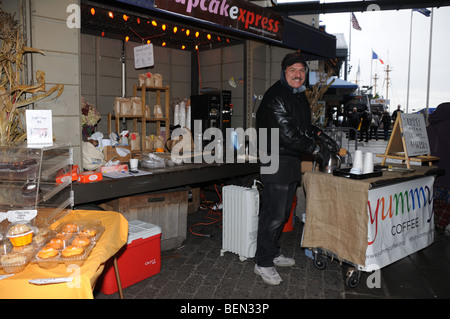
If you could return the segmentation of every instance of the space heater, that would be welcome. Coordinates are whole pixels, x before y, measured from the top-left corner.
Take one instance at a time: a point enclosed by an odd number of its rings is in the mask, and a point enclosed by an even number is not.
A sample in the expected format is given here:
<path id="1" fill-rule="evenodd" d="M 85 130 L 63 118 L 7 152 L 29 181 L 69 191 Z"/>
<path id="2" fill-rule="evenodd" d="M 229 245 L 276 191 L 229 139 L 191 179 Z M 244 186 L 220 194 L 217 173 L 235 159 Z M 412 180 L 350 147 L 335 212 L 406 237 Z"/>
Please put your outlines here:
<path id="1" fill-rule="evenodd" d="M 223 219 L 223 228 L 221 256 L 226 252 L 231 252 L 237 254 L 241 261 L 255 257 L 257 238 L 258 221 L 259 207 L 259 192 L 254 184 L 252 188 L 248 188 L 240 186 L 231 185 L 222 187 Z"/>

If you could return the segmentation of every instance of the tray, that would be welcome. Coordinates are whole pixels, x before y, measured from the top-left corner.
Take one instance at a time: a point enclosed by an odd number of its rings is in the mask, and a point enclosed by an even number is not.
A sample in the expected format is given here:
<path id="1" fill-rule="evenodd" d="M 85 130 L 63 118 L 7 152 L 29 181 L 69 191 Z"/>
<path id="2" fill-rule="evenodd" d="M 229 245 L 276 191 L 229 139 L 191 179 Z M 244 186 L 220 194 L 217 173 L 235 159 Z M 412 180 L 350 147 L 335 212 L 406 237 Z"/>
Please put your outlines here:
<path id="1" fill-rule="evenodd" d="M 49 239 L 58 237 L 58 233 L 61 237 L 62 240 L 67 234 L 67 237 L 64 241 L 63 247 L 59 248 L 55 248 L 59 252 L 58 256 L 46 259 L 40 259 L 37 255 L 38 251 L 45 245 L 41 245 L 38 250 L 36 250 L 35 254 L 31 261 L 33 263 L 38 263 L 40 267 L 46 269 L 54 267 L 63 262 L 67 266 L 74 264 L 81 266 L 88 257 L 105 230 L 100 221 L 96 220 L 87 220 L 85 221 L 78 221 L 68 222 L 61 225 L 53 232 Z M 84 247 L 84 254 L 71 257 L 63 257 L 62 252 L 65 247 L 72 245 L 74 239 L 80 236 L 87 236 L 87 235 L 82 232 L 89 229 L 93 229 L 96 233 L 93 235 L 88 237 L 90 241 L 88 245 Z M 64 227 L 69 224 L 76 227 L 69 233 Z"/>
<path id="2" fill-rule="evenodd" d="M 362 174 L 354 174 L 350 173 L 351 168 L 344 168 L 342 169 L 336 169 L 333 171 L 333 175 L 336 176 L 349 178 L 359 180 L 382 176 L 382 170 L 380 169 L 375 169 L 374 172 L 370 173 Z"/>

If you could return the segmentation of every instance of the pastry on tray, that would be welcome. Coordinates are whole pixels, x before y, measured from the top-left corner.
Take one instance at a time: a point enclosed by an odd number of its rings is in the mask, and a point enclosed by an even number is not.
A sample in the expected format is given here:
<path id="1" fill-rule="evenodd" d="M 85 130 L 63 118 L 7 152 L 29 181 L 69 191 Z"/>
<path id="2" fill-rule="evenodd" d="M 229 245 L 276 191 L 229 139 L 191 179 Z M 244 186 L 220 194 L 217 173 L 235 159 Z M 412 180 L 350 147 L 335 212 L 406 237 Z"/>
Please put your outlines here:
<path id="1" fill-rule="evenodd" d="M 89 245 L 91 241 L 90 240 L 88 237 L 84 236 L 78 236 L 74 238 L 71 244 L 77 247 L 85 247 Z"/>
<path id="2" fill-rule="evenodd" d="M 61 255 L 65 258 L 79 257 L 83 255 L 85 251 L 84 248 L 75 246 L 73 245 L 71 245 L 67 247 L 61 252 Z"/>

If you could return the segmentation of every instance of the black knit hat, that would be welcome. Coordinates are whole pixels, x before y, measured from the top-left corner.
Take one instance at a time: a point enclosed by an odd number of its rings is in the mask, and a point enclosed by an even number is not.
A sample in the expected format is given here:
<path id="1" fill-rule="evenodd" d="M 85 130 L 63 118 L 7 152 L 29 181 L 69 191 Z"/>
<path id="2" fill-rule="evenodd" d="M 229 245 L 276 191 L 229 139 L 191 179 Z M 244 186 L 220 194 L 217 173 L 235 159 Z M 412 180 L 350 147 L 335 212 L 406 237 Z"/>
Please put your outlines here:
<path id="1" fill-rule="evenodd" d="M 306 68 L 307 66 L 306 61 L 303 56 L 299 53 L 298 52 L 294 52 L 292 53 L 286 54 L 286 55 L 283 59 L 282 64 L 282 68 L 284 71 L 287 67 L 292 65 L 296 63 L 302 63 Z"/>

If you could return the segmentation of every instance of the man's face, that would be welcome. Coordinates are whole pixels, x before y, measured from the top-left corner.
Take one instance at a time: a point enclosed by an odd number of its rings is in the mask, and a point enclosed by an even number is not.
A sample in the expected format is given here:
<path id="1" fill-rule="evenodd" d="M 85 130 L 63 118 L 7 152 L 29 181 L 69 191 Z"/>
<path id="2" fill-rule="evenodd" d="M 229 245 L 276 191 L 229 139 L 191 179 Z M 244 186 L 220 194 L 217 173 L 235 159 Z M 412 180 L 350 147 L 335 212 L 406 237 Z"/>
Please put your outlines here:
<path id="1" fill-rule="evenodd" d="M 302 86 L 304 84 L 306 75 L 306 67 L 301 63 L 295 63 L 295 64 L 288 66 L 287 67 L 285 71 L 285 77 L 287 81 L 288 84 L 293 88 L 298 88 Z"/>

